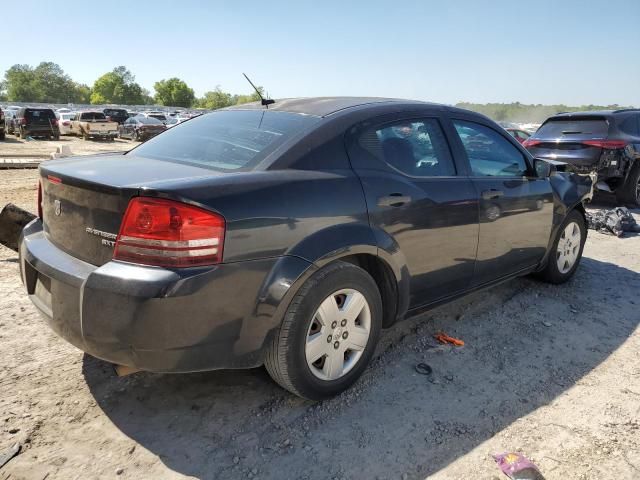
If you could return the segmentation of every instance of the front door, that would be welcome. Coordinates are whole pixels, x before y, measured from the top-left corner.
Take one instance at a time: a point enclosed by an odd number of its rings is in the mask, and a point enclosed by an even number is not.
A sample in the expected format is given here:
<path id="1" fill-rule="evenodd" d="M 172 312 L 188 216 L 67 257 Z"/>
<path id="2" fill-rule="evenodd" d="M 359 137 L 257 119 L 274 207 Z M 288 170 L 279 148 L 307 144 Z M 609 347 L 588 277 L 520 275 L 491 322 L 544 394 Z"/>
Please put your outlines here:
<path id="1" fill-rule="evenodd" d="M 480 202 L 480 225 L 478 251 L 473 286 L 480 285 L 538 264 L 545 254 L 550 237 L 553 219 L 553 197 L 551 185 L 547 178 L 538 178 L 525 156 L 509 137 L 506 132 L 502 133 L 488 125 L 466 120 L 453 118 L 452 122 L 457 135 L 459 155 L 466 157 L 472 181 Z"/>
<path id="2" fill-rule="evenodd" d="M 478 204 L 475 189 L 470 179 L 459 175 L 438 117 L 404 117 L 394 115 L 358 128 L 349 141 L 349 154 L 353 166 L 362 181 L 372 227 L 384 236 L 391 237 L 404 257 L 410 276 L 410 308 L 417 307 L 460 292 L 469 287 L 474 271 L 478 234 Z"/>

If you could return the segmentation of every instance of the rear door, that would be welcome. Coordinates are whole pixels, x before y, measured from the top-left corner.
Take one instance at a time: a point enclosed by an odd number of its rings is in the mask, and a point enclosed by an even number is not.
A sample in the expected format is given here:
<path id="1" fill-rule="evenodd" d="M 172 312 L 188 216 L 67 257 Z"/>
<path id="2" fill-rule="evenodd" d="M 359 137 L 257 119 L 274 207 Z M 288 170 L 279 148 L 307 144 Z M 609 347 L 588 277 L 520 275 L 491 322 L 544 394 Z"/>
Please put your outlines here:
<path id="1" fill-rule="evenodd" d="M 469 287 L 474 270 L 478 235 L 478 201 L 472 181 L 459 173 L 437 115 L 427 113 L 413 115 L 397 114 L 381 117 L 357 126 L 348 137 L 348 149 L 353 168 L 361 179 L 367 203 L 370 222 L 375 231 L 392 237 L 405 260 L 410 276 L 410 309 L 460 292 Z"/>
<path id="2" fill-rule="evenodd" d="M 453 128 L 451 132 L 455 134 L 455 154 L 468 163 L 470 177 L 479 200 L 479 243 L 473 285 L 478 286 L 538 264 L 545 254 L 551 232 L 553 212 L 553 198 L 551 185 L 547 178 L 538 178 L 529 163 L 527 156 L 514 144 L 514 140 L 505 132 L 493 127 L 488 123 L 484 124 L 463 117 L 451 119 Z"/>

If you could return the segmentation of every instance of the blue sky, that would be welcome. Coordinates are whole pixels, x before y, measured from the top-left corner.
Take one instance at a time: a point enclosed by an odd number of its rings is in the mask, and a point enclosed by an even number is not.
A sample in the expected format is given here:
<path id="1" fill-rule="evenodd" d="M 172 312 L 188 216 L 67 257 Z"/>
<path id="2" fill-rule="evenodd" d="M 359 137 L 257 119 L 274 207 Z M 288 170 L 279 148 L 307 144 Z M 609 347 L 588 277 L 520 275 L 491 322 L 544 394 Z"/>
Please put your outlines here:
<path id="1" fill-rule="evenodd" d="M 640 0 L 550 1 L 397 0 L 247 1 L 222 2 L 183 0 L 128 1 L 114 0 L 96 2 L 35 0 L 21 3 L 3 23 L 4 38 L 13 38 L 12 48 L 1 48 L 0 73 L 15 63 L 36 64 L 44 60 L 54 61 L 76 80 L 91 85 L 97 77 L 119 65 L 126 65 L 145 88 L 151 89 L 156 80 L 177 76 L 187 82 L 199 95 L 220 85 L 222 90 L 248 94 L 249 88 L 241 74 L 243 70 L 274 97 L 341 95 L 387 96 L 455 103 L 459 101 L 586 104 L 640 105 Z M 27 34 L 32 25 L 37 34 Z"/>

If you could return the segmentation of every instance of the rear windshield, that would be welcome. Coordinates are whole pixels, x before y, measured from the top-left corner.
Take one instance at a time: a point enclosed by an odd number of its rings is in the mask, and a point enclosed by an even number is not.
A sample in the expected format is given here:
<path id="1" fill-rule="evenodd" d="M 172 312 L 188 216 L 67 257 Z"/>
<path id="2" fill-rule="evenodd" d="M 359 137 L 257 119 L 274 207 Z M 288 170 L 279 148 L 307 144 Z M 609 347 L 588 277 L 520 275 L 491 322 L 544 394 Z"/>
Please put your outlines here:
<path id="1" fill-rule="evenodd" d="M 595 119 L 593 117 L 581 119 L 551 119 L 542 125 L 535 134 L 535 138 L 571 138 L 575 137 L 602 138 L 607 136 L 609 126 L 607 121 L 603 118 L 599 119 Z"/>
<path id="2" fill-rule="evenodd" d="M 117 116 L 126 116 L 127 114 L 128 113 L 124 110 L 112 109 L 105 109 L 104 113 L 106 114 L 104 115 Z"/>
<path id="3" fill-rule="evenodd" d="M 260 110 L 243 111 L 239 110 L 229 110 L 202 115 L 171 129 L 136 148 L 131 154 L 142 156 L 199 165 L 222 171 L 250 170 L 275 149 L 296 134 L 308 128 L 319 121 L 318 117 L 294 113 Z"/>
<path id="4" fill-rule="evenodd" d="M 166 117 L 164 115 L 160 114 L 151 114 L 147 116 L 160 120 L 166 120 Z"/>
<path id="5" fill-rule="evenodd" d="M 49 119 L 54 119 L 56 118 L 53 110 L 49 109 L 25 109 L 25 118 L 29 118 L 42 119 L 40 118 Z"/>
<path id="6" fill-rule="evenodd" d="M 136 118 L 139 123 L 153 125 L 163 125 L 161 121 L 151 117 L 145 117 L 141 116 Z"/>
<path id="7" fill-rule="evenodd" d="M 103 112 L 85 112 L 81 114 L 81 120 L 105 120 L 106 118 Z"/>

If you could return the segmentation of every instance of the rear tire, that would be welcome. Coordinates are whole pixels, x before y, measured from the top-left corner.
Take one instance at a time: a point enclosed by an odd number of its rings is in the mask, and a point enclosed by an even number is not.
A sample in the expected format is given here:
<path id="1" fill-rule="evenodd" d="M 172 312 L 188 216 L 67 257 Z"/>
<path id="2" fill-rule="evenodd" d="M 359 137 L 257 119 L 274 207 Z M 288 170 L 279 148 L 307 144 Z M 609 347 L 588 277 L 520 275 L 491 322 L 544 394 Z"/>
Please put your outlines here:
<path id="1" fill-rule="evenodd" d="M 636 160 L 632 166 L 631 170 L 624 184 L 616 190 L 616 197 L 619 203 L 629 205 L 633 207 L 640 206 L 640 160 Z"/>
<path id="2" fill-rule="evenodd" d="M 554 284 L 559 284 L 567 282 L 574 274 L 579 265 L 582 255 L 587 234 L 586 224 L 584 218 L 580 212 L 572 210 L 567 216 L 559 229 L 546 265 L 544 269 L 536 275 L 542 280 Z"/>
<path id="3" fill-rule="evenodd" d="M 275 335 L 266 355 L 265 366 L 271 377 L 284 388 L 301 397 L 311 400 L 322 400 L 338 394 L 350 387 L 360 376 L 366 368 L 375 350 L 382 324 L 382 301 L 377 285 L 370 275 L 361 268 L 345 262 L 335 262 L 317 272 L 305 282 L 289 305 L 279 332 Z"/>

